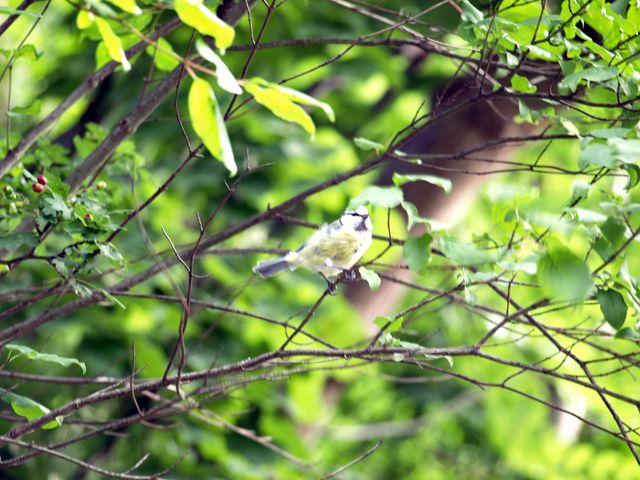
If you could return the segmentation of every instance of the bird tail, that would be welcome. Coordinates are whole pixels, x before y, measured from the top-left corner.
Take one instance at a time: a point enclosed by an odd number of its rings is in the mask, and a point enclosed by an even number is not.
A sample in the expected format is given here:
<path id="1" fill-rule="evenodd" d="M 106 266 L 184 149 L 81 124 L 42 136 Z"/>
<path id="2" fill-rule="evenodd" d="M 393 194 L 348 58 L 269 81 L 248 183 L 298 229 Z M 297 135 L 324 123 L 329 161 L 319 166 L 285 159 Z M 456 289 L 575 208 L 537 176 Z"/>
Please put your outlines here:
<path id="1" fill-rule="evenodd" d="M 279 258 L 260 261 L 253 269 L 253 271 L 262 277 L 265 278 L 273 276 L 282 271 L 295 268 L 283 257 Z"/>

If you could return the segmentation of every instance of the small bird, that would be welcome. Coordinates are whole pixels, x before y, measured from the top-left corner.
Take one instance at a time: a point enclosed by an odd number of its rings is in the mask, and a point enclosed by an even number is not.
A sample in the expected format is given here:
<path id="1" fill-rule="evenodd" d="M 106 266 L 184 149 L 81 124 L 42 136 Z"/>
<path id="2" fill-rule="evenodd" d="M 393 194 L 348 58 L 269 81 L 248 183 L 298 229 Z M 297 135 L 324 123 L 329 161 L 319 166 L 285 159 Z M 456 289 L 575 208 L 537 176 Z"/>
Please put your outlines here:
<path id="1" fill-rule="evenodd" d="M 295 270 L 300 266 L 319 273 L 330 283 L 343 272 L 347 272 L 361 258 L 372 242 L 372 225 L 367 208 L 362 206 L 353 211 L 349 210 L 345 211 L 339 219 L 329 225 L 323 225 L 295 251 L 291 251 L 282 257 L 259 262 L 252 270 L 263 278 L 270 277 L 284 270 Z"/>

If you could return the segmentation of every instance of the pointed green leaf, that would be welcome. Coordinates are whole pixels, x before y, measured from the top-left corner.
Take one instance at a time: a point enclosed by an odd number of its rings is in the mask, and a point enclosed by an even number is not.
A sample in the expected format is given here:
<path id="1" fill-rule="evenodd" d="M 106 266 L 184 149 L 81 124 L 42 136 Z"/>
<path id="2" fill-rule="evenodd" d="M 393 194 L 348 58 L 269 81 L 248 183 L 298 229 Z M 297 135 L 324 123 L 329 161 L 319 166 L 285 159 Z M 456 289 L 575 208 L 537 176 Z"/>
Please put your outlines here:
<path id="1" fill-rule="evenodd" d="M 174 8 L 180 19 L 186 24 L 194 28 L 204 35 L 209 35 L 215 39 L 217 47 L 223 50 L 232 44 L 235 34 L 234 29 L 219 18 L 210 10 L 204 5 L 202 0 L 175 0 L 174 4 Z"/>
<path id="2" fill-rule="evenodd" d="M 426 182 L 441 188 L 448 194 L 452 188 L 452 183 L 450 179 L 445 178 L 433 175 L 423 174 L 404 174 L 394 173 L 393 178 L 394 185 L 400 186 L 408 183 L 420 181 Z"/>
<path id="3" fill-rule="evenodd" d="M 121 63 L 124 70 L 129 71 L 131 67 L 127 59 L 120 39 L 113 31 L 107 21 L 99 17 L 95 17 L 95 21 L 110 58 L 115 61 Z"/>
<path id="4" fill-rule="evenodd" d="M 53 354 L 41 353 L 26 346 L 14 344 L 8 344 L 4 347 L 9 351 L 16 352 L 21 355 L 30 360 L 39 361 L 58 364 L 65 367 L 75 365 L 79 366 L 84 374 L 86 373 L 86 365 L 77 359 L 73 358 L 63 357 Z"/>
<path id="5" fill-rule="evenodd" d="M 193 128 L 213 157 L 221 161 L 230 172 L 232 176 L 238 172 L 227 131 L 221 111 L 210 85 L 204 80 L 196 78 L 193 82 L 189 92 L 188 101 L 189 112 Z"/>
<path id="6" fill-rule="evenodd" d="M 615 290 L 611 289 L 598 289 L 596 297 L 600 306 L 600 309 L 606 321 L 617 330 L 621 328 L 625 323 L 627 312 L 627 306 L 623 296 Z"/>
<path id="7" fill-rule="evenodd" d="M 275 115 L 284 120 L 298 124 L 308 133 L 313 137 L 315 134 L 315 126 L 310 116 L 300 106 L 296 104 L 286 95 L 280 91 L 270 87 L 262 88 L 254 78 L 250 81 L 246 81 L 244 84 L 245 89 L 251 94 L 257 102 L 265 106 Z"/>
<path id="8" fill-rule="evenodd" d="M 29 421 L 34 420 L 50 412 L 48 408 L 27 397 L 21 396 L 0 387 L 0 399 L 11 406 L 14 412 L 18 415 L 25 418 Z M 62 425 L 63 419 L 62 415 L 58 417 L 42 426 L 43 430 L 53 429 Z"/>
<path id="9" fill-rule="evenodd" d="M 537 91 L 537 87 L 530 83 L 529 79 L 523 76 L 517 75 L 519 74 L 514 74 L 511 79 L 511 85 L 513 89 L 517 92 L 530 93 L 534 93 Z"/>

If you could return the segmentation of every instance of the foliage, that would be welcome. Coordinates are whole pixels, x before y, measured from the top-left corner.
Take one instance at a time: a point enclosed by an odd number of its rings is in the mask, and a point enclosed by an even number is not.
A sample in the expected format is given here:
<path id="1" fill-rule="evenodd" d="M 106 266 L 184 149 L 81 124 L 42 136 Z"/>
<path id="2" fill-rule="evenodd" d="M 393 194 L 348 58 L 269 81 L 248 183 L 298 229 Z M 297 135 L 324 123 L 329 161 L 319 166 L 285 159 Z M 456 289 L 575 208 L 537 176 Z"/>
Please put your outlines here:
<path id="1" fill-rule="evenodd" d="M 0 44 L 3 122 L 0 162 L 0 335 L 3 349 L 0 463 L 10 478 L 36 478 L 43 470 L 67 479 L 86 469 L 94 477 L 148 478 L 166 470 L 171 478 L 322 478 L 333 472 L 345 478 L 519 478 L 634 478 L 639 468 L 636 385 L 640 302 L 638 241 L 640 161 L 640 9 L 635 2 L 594 0 L 470 2 L 349 2 L 150 0 L 12 1 L 0 10 Z M 376 239 L 353 275 L 343 275 L 335 293 L 313 272 L 297 271 L 260 281 L 250 271 L 256 260 L 298 247 L 316 226 L 360 205 L 369 206 Z M 465 217 L 455 224 L 436 217 L 438 203 L 464 206 Z"/>

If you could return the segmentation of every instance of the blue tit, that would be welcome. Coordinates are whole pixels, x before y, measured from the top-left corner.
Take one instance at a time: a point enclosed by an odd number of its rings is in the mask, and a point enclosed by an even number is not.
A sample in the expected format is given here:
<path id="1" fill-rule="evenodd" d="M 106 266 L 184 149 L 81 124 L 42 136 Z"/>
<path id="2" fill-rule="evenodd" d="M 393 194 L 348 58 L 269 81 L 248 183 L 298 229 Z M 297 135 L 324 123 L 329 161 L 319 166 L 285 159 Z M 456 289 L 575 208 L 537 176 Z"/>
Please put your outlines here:
<path id="1" fill-rule="evenodd" d="M 350 269 L 361 258 L 372 242 L 372 224 L 366 207 L 362 206 L 353 211 L 346 210 L 338 220 L 330 224 L 321 226 L 314 234 L 295 251 L 291 251 L 282 257 L 258 262 L 253 271 L 264 278 L 272 276 L 282 271 L 295 269 L 302 267 L 319 273 L 329 280 L 334 279 L 341 273 Z"/>

